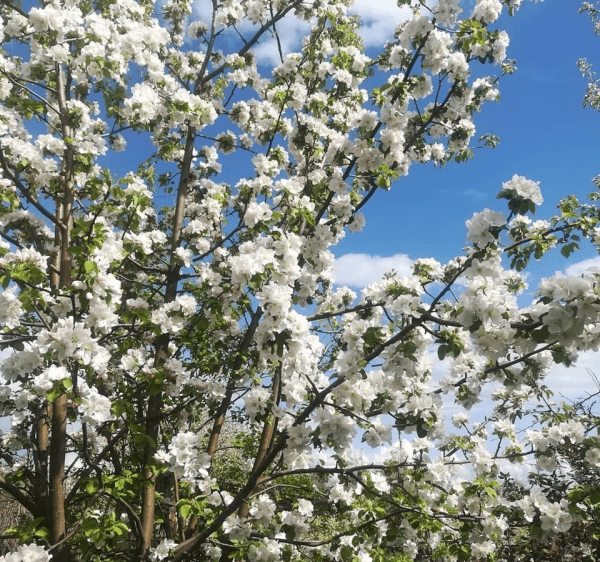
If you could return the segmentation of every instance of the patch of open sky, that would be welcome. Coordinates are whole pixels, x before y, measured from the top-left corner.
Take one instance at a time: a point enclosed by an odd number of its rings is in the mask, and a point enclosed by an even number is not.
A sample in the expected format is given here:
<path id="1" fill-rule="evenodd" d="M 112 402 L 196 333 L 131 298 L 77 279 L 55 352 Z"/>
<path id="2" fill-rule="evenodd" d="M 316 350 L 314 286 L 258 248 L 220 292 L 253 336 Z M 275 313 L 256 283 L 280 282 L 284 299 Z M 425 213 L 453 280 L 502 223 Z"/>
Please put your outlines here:
<path id="1" fill-rule="evenodd" d="M 569 3 L 553 3 L 535 4 L 526 1 L 515 18 L 502 17 L 498 25 L 507 29 L 511 38 L 508 56 L 517 60 L 518 72 L 500 81 L 501 102 L 486 105 L 474 121 L 479 133 L 492 132 L 501 136 L 498 148 L 477 150 L 473 161 L 436 168 L 430 165 L 413 166 L 408 176 L 397 181 L 389 193 L 379 192 L 365 210 L 367 225 L 360 235 L 347 236 L 336 250 L 337 254 L 358 253 L 385 257 L 401 253 L 413 258 L 429 256 L 445 261 L 457 255 L 466 241 L 465 220 L 481 208 L 503 209 L 505 205 L 494 198 L 503 183 L 516 173 L 540 182 L 546 202 L 536 215 L 540 218 L 553 214 L 555 205 L 567 194 L 574 193 L 582 200 L 593 187 L 590 179 L 599 172 L 597 157 L 600 146 L 600 115 L 580 107 L 586 85 L 576 66 L 577 59 L 583 56 L 594 58 L 594 37 L 590 22 L 577 13 L 577 5 Z"/>

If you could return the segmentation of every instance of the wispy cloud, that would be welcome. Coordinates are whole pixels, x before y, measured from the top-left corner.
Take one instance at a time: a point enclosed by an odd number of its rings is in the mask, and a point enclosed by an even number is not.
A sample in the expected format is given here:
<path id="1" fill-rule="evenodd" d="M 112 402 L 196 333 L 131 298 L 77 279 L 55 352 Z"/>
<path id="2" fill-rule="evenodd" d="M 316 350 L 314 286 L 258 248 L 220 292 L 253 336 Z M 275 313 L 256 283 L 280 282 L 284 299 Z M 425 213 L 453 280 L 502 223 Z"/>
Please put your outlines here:
<path id="1" fill-rule="evenodd" d="M 581 352 L 574 366 L 568 367 L 561 365 L 556 365 L 552 367 L 544 382 L 554 393 L 554 401 L 559 402 L 566 400 L 576 400 L 587 396 L 600 390 L 594 376 L 600 377 L 600 352 L 592 351 Z"/>
<path id="2" fill-rule="evenodd" d="M 572 264 L 566 268 L 565 273 L 566 275 L 577 276 L 581 275 L 587 271 L 592 270 L 598 270 L 600 273 L 600 256 L 580 261 Z"/>
<path id="3" fill-rule="evenodd" d="M 409 18 L 411 14 L 411 10 L 407 6 L 398 7 L 396 0 L 356 0 L 350 10 L 351 14 L 358 15 L 361 20 L 361 24 L 360 34 L 366 47 L 381 45 L 386 41 L 392 38 L 396 27 L 399 23 Z"/>
<path id="4" fill-rule="evenodd" d="M 388 257 L 376 256 L 363 253 L 350 253 L 339 257 L 335 260 L 334 273 L 335 282 L 340 285 L 347 285 L 353 287 L 364 287 L 381 279 L 384 273 L 394 270 L 402 276 L 408 276 L 412 274 L 412 267 L 413 261 L 407 254 L 397 254 Z"/>
<path id="5" fill-rule="evenodd" d="M 490 193 L 482 190 L 472 189 L 464 190 L 462 195 L 475 201 L 481 201 L 489 197 Z"/>
<path id="6" fill-rule="evenodd" d="M 356 0 L 348 12 L 353 15 L 358 15 L 361 21 L 360 34 L 367 48 L 383 44 L 392 38 L 397 25 L 412 15 L 410 9 L 406 7 L 398 7 L 396 0 Z M 311 23 L 300 19 L 290 13 L 276 25 L 279 44 L 274 36 L 266 35 L 262 40 L 253 50 L 257 58 L 262 64 L 273 66 L 280 62 L 279 48 L 284 55 L 300 50 L 302 38 L 307 35 L 310 29 Z M 212 8 L 211 3 L 204 0 L 194 0 L 192 19 L 210 22 L 212 15 Z M 241 33 L 249 34 L 259 28 L 245 21 L 238 29 Z"/>

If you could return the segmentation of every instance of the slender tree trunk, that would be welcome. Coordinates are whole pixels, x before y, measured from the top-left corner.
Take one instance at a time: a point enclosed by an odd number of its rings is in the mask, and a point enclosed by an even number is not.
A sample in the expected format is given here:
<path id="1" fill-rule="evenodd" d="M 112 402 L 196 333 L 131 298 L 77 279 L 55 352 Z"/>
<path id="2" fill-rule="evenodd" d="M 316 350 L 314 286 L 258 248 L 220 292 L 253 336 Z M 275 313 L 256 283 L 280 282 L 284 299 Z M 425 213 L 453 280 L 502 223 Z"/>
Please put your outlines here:
<path id="1" fill-rule="evenodd" d="M 62 69 L 57 62 L 55 69 L 57 88 L 57 101 L 60 115 L 63 140 L 67 145 L 64 152 L 62 165 L 63 187 L 62 197 L 57 202 L 57 222 L 55 237 L 58 249 L 55 267 L 58 271 L 58 279 L 54 276 L 54 289 L 69 288 L 71 281 L 70 236 L 73 220 L 72 216 L 74 196 L 73 173 L 74 157 L 73 148 L 70 143 L 72 135 L 66 102 L 69 96 L 69 88 Z M 51 408 L 50 460 L 49 473 L 49 495 L 50 541 L 53 545 L 64 538 L 66 530 L 65 495 L 64 485 L 67 430 L 67 395 L 62 393 L 53 401 Z"/>
<path id="2" fill-rule="evenodd" d="M 277 417 L 273 414 L 268 414 L 267 418 L 264 423 L 258 450 L 255 458 L 252 472 L 254 473 L 262 463 L 266 457 L 269 450 L 273 442 L 277 423 Z M 272 396 L 273 406 L 279 403 L 281 391 L 281 366 L 279 365 L 275 371 L 272 383 Z M 240 507 L 238 513 L 240 518 L 248 517 L 249 511 L 249 505 L 246 500 Z M 260 484 L 260 479 L 257 483 Z"/>
<path id="3" fill-rule="evenodd" d="M 64 482 L 64 475 L 67 428 L 67 394 L 62 394 L 54 400 L 52 407 L 52 419 L 50 451 L 50 504 L 51 534 L 50 541 L 53 545 L 58 542 L 64 537 L 66 526 Z"/>
<path id="4" fill-rule="evenodd" d="M 49 407 L 47 403 L 44 403 L 35 414 L 37 415 L 34 441 L 36 445 L 34 452 L 35 473 L 34 480 L 34 492 L 35 502 L 45 517 L 49 510 L 48 467 L 49 441 Z"/>
<path id="5" fill-rule="evenodd" d="M 207 446 L 207 452 L 211 458 L 215 455 L 217 448 L 221 431 L 224 424 L 227 412 L 231 402 L 235 385 L 233 378 L 230 378 L 227 388 L 216 415 Z"/>
<path id="6" fill-rule="evenodd" d="M 265 459 L 273 443 L 277 422 L 277 418 L 272 414 L 268 414 L 267 418 L 264 423 L 258 450 L 253 465 L 252 474 L 255 474 Z M 281 366 L 279 365 L 275 371 L 272 383 L 272 400 L 274 405 L 278 404 L 280 400 L 281 390 Z M 241 504 L 238 510 L 238 516 L 242 519 L 248 517 L 249 513 L 249 504 L 247 500 L 254 492 L 261 482 L 260 476 L 254 488 L 249 493 Z M 223 547 L 220 562 L 229 562 L 234 547 L 228 545 Z"/>
<path id="7" fill-rule="evenodd" d="M 156 476 L 152 468 L 153 459 L 157 449 L 156 444 L 158 440 L 158 433 L 159 423 L 154 421 L 159 416 L 162 406 L 162 395 L 156 395 L 149 398 L 148 404 L 147 415 L 149 419 L 146 425 L 146 435 L 153 440 L 153 445 L 146 445 L 144 455 L 142 507 L 141 525 L 142 523 L 142 548 L 146 554 L 151 547 L 154 527 L 155 515 L 156 485 Z"/>
<path id="8" fill-rule="evenodd" d="M 145 447 L 144 456 L 142 503 L 142 512 L 141 517 L 142 529 L 141 546 L 143 551 L 142 555 L 146 560 L 151 547 L 155 524 L 156 478 L 152 466 L 156 452 L 159 434 L 160 418 L 163 402 L 162 392 L 148 398 L 146 430 L 146 435 L 153 441 Z M 195 128 L 190 126 L 187 133 L 186 143 L 182 165 L 181 178 L 178 189 L 176 207 L 174 216 L 171 243 L 171 255 L 172 265 L 167 277 L 165 296 L 165 302 L 172 302 L 177 296 L 180 277 L 180 268 L 175 261 L 175 252 L 180 244 L 188 196 L 189 182 L 192 161 L 195 136 Z M 166 335 L 157 338 L 154 366 L 160 368 L 169 357 L 168 349 L 170 338 Z"/>

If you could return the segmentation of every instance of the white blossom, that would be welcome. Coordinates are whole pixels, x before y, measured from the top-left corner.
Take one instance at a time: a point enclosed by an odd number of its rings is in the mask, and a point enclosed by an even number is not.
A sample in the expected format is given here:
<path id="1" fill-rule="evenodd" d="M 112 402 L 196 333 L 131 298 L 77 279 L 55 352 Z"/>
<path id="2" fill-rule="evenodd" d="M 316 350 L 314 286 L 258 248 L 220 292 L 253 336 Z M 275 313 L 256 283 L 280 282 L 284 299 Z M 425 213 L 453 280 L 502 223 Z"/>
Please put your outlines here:
<path id="1" fill-rule="evenodd" d="M 502 184 L 502 190 L 512 192 L 517 196 L 531 201 L 537 205 L 541 205 L 543 202 L 543 198 L 539 186 L 539 182 L 529 180 L 522 176 L 515 174 L 509 181 Z"/>
<path id="2" fill-rule="evenodd" d="M 114 419 L 114 417 L 111 412 L 111 402 L 109 398 L 98 393 L 97 389 L 89 387 L 82 391 L 82 396 L 79 410 L 82 416 L 82 421 L 93 426 Z"/>
<path id="3" fill-rule="evenodd" d="M 0 323 L 4 324 L 7 328 L 15 328 L 19 323 L 20 318 L 23 313 L 21 303 L 16 292 L 16 286 L 5 288 L 0 294 Z"/>
<path id="4" fill-rule="evenodd" d="M 155 548 L 151 549 L 150 555 L 150 559 L 154 562 L 162 560 L 168 558 L 170 552 L 177 546 L 176 542 L 170 539 L 163 539 Z"/>
<path id="5" fill-rule="evenodd" d="M 504 226 L 505 220 L 504 214 L 486 209 L 485 210 L 474 214 L 471 219 L 466 221 L 466 225 L 468 229 L 467 238 L 475 245 L 481 248 L 495 241 L 496 237 L 491 231 L 494 227 Z"/>
<path id="6" fill-rule="evenodd" d="M 32 544 L 19 546 L 16 551 L 0 557 L 0 562 L 49 562 L 52 558 L 52 554 L 43 547 L 32 543 Z"/>

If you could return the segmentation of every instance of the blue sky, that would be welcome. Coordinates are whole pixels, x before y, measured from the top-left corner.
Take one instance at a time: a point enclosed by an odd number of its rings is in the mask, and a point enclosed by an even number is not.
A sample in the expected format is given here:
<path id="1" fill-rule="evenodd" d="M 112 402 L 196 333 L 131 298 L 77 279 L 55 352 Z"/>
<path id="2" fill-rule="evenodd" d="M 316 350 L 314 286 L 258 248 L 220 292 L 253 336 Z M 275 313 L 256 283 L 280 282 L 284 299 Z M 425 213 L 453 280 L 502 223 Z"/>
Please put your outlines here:
<path id="1" fill-rule="evenodd" d="M 379 192 L 365 210 L 367 225 L 360 234 L 348 236 L 336 250 L 336 255 L 359 253 L 388 258 L 396 254 L 407 254 L 411 259 L 428 256 L 444 261 L 458 254 L 466 241 L 465 221 L 475 212 L 485 207 L 501 210 L 506 209 L 495 197 L 502 184 L 516 173 L 540 182 L 545 202 L 536 215 L 543 218 L 552 214 L 558 201 L 571 192 L 582 198 L 593 188 L 591 178 L 600 173 L 600 114 L 581 107 L 586 84 L 575 63 L 580 58 L 597 59 L 600 70 L 600 38 L 594 37 L 591 21 L 577 12 L 578 2 L 553 2 L 535 3 L 526 1 L 515 17 L 504 17 L 498 24 L 509 32 L 511 40 L 508 56 L 517 60 L 518 71 L 500 82 L 501 102 L 486 105 L 475 120 L 478 134 L 492 132 L 500 136 L 501 142 L 497 148 L 476 150 L 474 160 L 460 164 L 451 164 L 442 169 L 427 165 L 413 166 L 408 176 L 397 181 L 389 193 Z M 563 269 L 569 264 L 559 255 L 552 257 L 542 269 L 546 276 L 553 269 Z M 361 271 L 358 256 L 349 270 Z M 362 284 L 362 277 L 354 281 L 345 275 L 345 283 Z M 378 269 L 372 257 L 368 262 L 369 269 Z M 592 255 L 589 250 L 575 258 L 583 259 Z"/>
<path id="2" fill-rule="evenodd" d="M 576 65 L 577 60 L 585 56 L 600 70 L 600 37 L 596 37 L 588 17 L 577 12 L 581 2 L 550 0 L 540 3 L 524 0 L 516 17 L 503 16 L 496 25 L 509 33 L 511 40 L 507 56 L 517 60 L 518 72 L 501 80 L 501 102 L 487 104 L 475 120 L 478 136 L 490 132 L 500 136 L 501 142 L 497 148 L 476 150 L 474 160 L 460 164 L 450 164 L 442 169 L 427 165 L 413 166 L 408 176 L 395 182 L 390 192 L 380 191 L 364 209 L 367 223 L 362 232 L 348 235 L 333 251 L 337 257 L 336 277 L 338 282 L 358 288 L 379 279 L 384 272 L 393 268 L 409 274 L 411 261 L 420 257 L 432 257 L 444 262 L 460 254 L 466 242 L 466 220 L 485 207 L 505 211 L 505 203 L 495 198 L 503 182 L 518 174 L 540 182 L 545 201 L 536 216 L 544 219 L 553 215 L 559 200 L 570 193 L 583 199 L 593 189 L 592 178 L 600 173 L 600 114 L 581 107 L 586 84 Z M 395 25 L 403 15 L 395 0 L 356 0 L 353 9 L 366 23 L 362 33 L 367 48 L 379 46 L 393 35 Z M 597 388 L 587 369 L 593 370 L 600 361 L 597 353 L 585 353 L 575 368 L 556 367 L 546 381 L 558 397 L 577 398 Z M 576 272 L 582 261 L 594 258 L 597 251 L 588 247 L 567 261 L 556 250 L 534 267 L 529 278 L 531 290 L 525 298 L 532 298 L 539 276 L 552 276 L 557 271 Z M 277 26 L 284 52 L 296 51 L 309 26 L 292 18 L 287 18 Z M 273 42 L 265 41 L 255 51 L 262 63 L 278 63 L 278 52 Z M 196 0 L 194 17 L 206 20 L 210 17 L 210 2 Z M 474 0 L 463 0 L 465 15 L 471 11 Z M 488 65 L 485 69 L 487 74 L 498 74 L 501 70 Z M 446 368 L 434 359 L 434 373 Z M 484 402 L 478 409 L 478 417 L 485 414 L 486 406 Z"/>
<path id="3" fill-rule="evenodd" d="M 347 236 L 336 249 L 338 281 L 358 287 L 370 282 L 392 267 L 409 272 L 410 261 L 420 257 L 433 257 L 443 262 L 459 254 L 466 242 L 465 222 L 473 213 L 486 207 L 503 211 L 507 208 L 495 197 L 502 184 L 516 173 L 540 182 L 545 202 L 536 215 L 539 219 L 554 215 L 558 201 L 570 193 L 584 200 L 593 189 L 592 178 L 600 173 L 600 114 L 581 106 L 586 84 L 575 63 L 583 57 L 594 63 L 600 74 L 600 37 L 595 37 L 589 17 L 578 13 L 580 3 L 546 0 L 543 4 L 524 0 L 521 10 L 512 18 L 506 16 L 497 24 L 509 33 L 511 41 L 507 56 L 517 60 L 518 72 L 501 80 L 501 101 L 487 105 L 475 119 L 478 135 L 489 132 L 499 135 L 502 143 L 496 148 L 477 150 L 473 160 L 439 169 L 429 165 L 413 166 L 408 176 L 397 181 L 390 192 L 379 192 L 365 209 L 367 224 L 361 233 Z M 574 400 L 598 389 L 590 371 L 598 375 L 599 353 L 586 352 L 573 368 L 555 367 L 546 378 L 546 384 L 554 391 L 556 400 Z M 532 298 L 539 276 L 552 276 L 557 271 L 577 274 L 590 258 L 600 266 L 596 250 L 589 246 L 567 260 L 556 251 L 534 266 L 529 277 L 530 287 L 528 298 Z M 487 408 L 485 400 L 472 411 L 474 419 L 485 416 Z M 441 374 L 446 367 L 434 360 L 434 373 Z"/>
<path id="4" fill-rule="evenodd" d="M 490 132 L 500 136 L 501 142 L 497 149 L 478 149 L 473 160 L 439 169 L 429 165 L 413 166 L 408 176 L 396 181 L 390 192 L 380 191 L 364 209 L 367 225 L 360 234 L 350 234 L 333 250 L 338 259 L 336 273 L 338 282 L 358 288 L 378 279 L 390 268 L 409 273 L 411 261 L 420 257 L 432 257 L 444 262 L 460 254 L 466 242 L 466 220 L 485 207 L 504 211 L 507 207 L 495 197 L 502 185 L 516 173 L 541 182 L 545 203 L 537 212 L 539 218 L 551 217 L 559 200 L 570 193 L 583 198 L 593 189 L 592 178 L 600 173 L 600 114 L 581 107 L 586 84 L 576 65 L 578 59 L 586 57 L 600 69 L 600 38 L 594 36 L 592 25 L 587 16 L 578 14 L 579 1 L 546 0 L 543 4 L 525 0 L 515 18 L 505 16 L 496 24 L 512 37 L 507 56 L 517 60 L 518 72 L 502 80 L 500 86 L 501 102 L 487 104 L 475 119 L 478 135 Z M 393 34 L 394 26 L 402 16 L 395 0 L 356 0 L 353 9 L 367 23 L 362 32 L 367 48 L 379 46 Z M 597 388 L 587 370 L 599 365 L 598 353 L 585 353 L 575 369 L 556 368 L 546 380 L 558 397 L 576 398 Z M 594 258 L 596 251 L 590 246 L 567 261 L 557 251 L 535 266 L 529 278 L 532 298 L 538 277 L 552 275 L 558 270 L 576 269 L 581 261 Z M 277 25 L 284 52 L 296 51 L 309 26 L 293 18 L 287 18 Z M 273 41 L 265 41 L 254 51 L 263 64 L 276 63 L 279 55 Z M 210 1 L 196 0 L 193 19 L 210 19 Z M 472 10 L 473 0 L 463 0 L 466 15 Z M 498 74 L 499 69 L 487 65 L 487 74 Z M 443 364 L 435 363 L 434 372 L 444 368 Z"/>
<path id="5" fill-rule="evenodd" d="M 600 172 L 600 114 L 581 107 L 586 84 L 576 65 L 578 58 L 586 57 L 600 69 L 600 38 L 594 36 L 591 21 L 585 16 L 578 13 L 579 2 L 560 2 L 549 0 L 541 4 L 526 0 L 515 18 L 505 16 L 498 25 L 507 30 L 511 39 L 508 56 L 517 60 L 518 71 L 500 82 L 501 102 L 486 105 L 475 120 L 478 134 L 492 132 L 500 136 L 501 142 L 497 148 L 476 150 L 474 159 L 466 163 L 449 165 L 442 169 L 427 165 L 413 166 L 408 176 L 397 181 L 389 193 L 380 192 L 365 210 L 367 225 L 360 234 L 348 236 L 335 251 L 337 256 L 348 254 L 367 254 L 344 258 L 349 267 L 343 271 L 344 283 L 362 285 L 367 270 L 379 271 L 394 262 L 390 257 L 396 255 L 395 261 L 400 268 L 410 262 L 407 258 L 432 257 L 445 261 L 459 254 L 466 241 L 465 221 L 475 212 L 485 207 L 501 210 L 506 208 L 495 197 L 502 184 L 516 173 L 540 182 L 545 202 L 536 215 L 541 219 L 554 213 L 556 204 L 562 197 L 572 193 L 583 199 L 593 188 L 591 179 Z M 593 257 L 593 249 L 589 248 L 568 261 L 556 253 L 535 269 L 541 274 L 550 275 L 557 269 L 564 270 L 572 261 Z M 350 271 L 357 272 L 356 278 L 350 277 Z M 375 256 L 385 258 L 382 264 Z"/>

